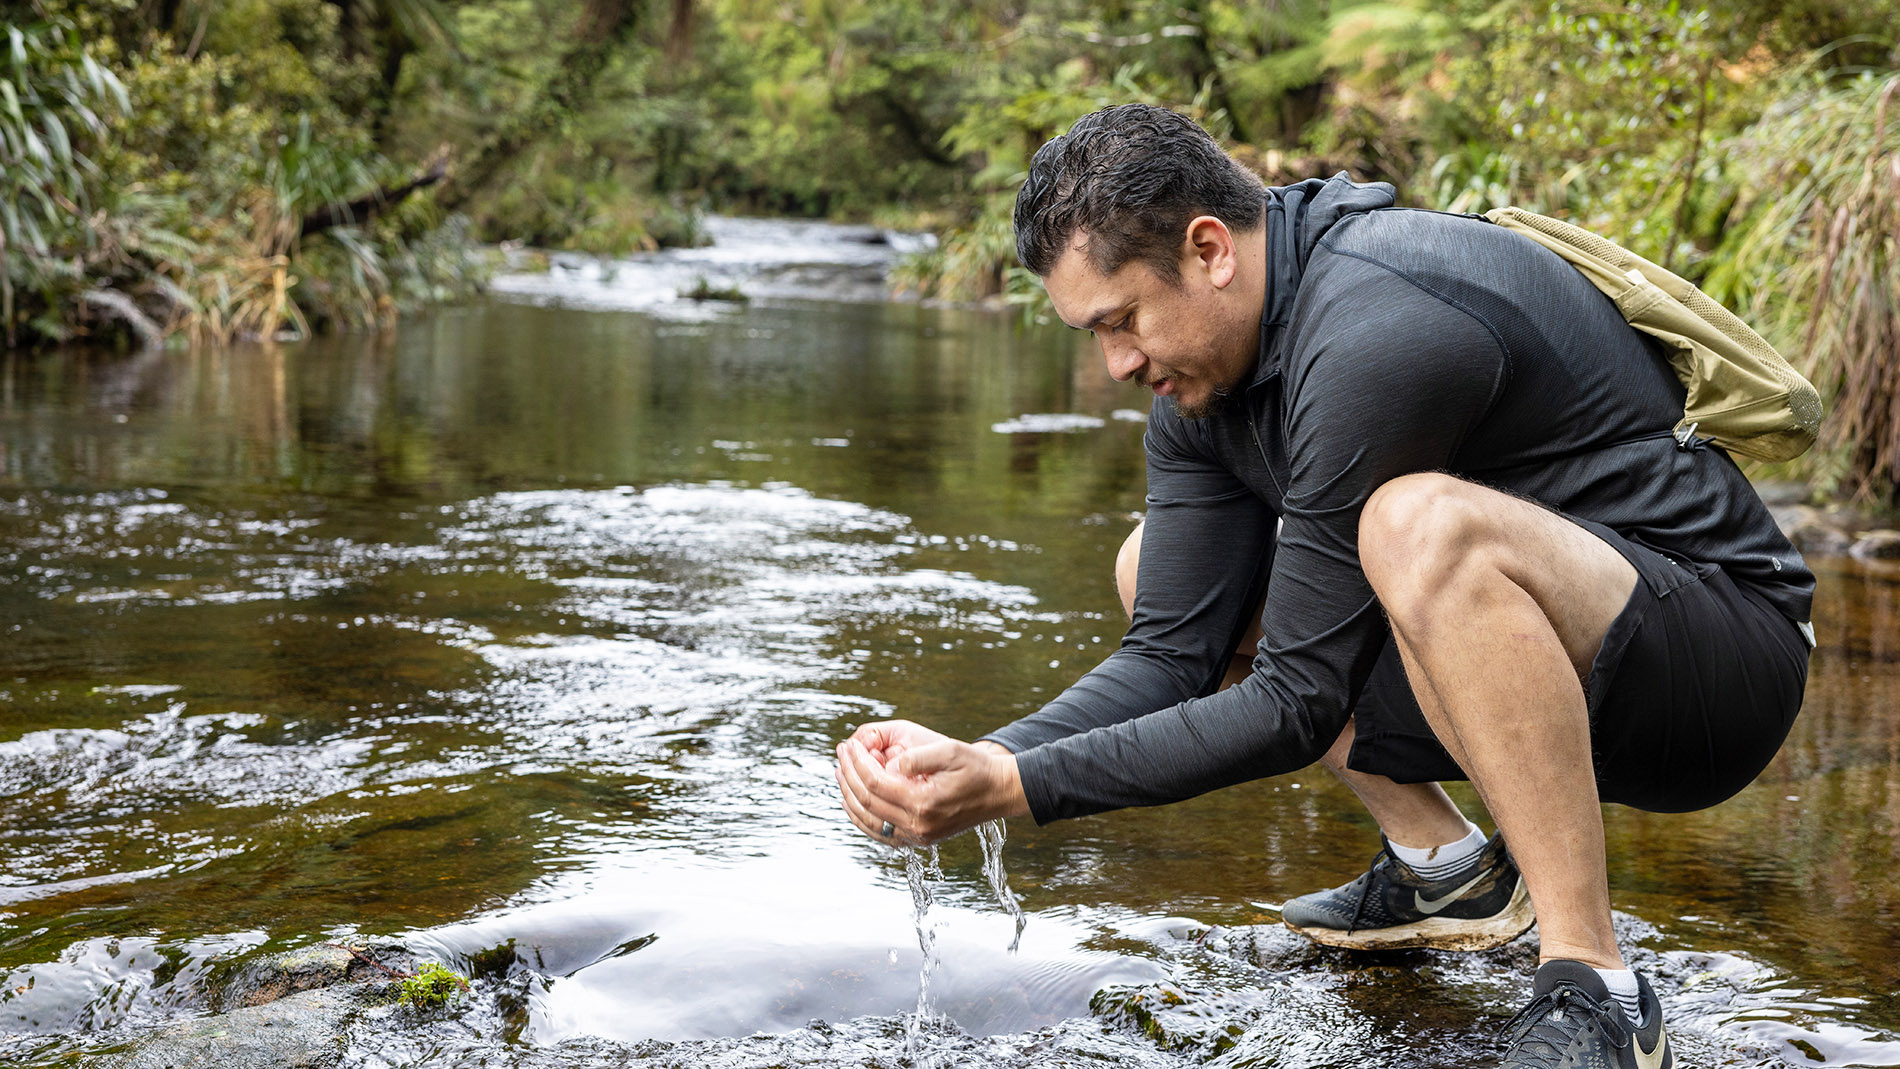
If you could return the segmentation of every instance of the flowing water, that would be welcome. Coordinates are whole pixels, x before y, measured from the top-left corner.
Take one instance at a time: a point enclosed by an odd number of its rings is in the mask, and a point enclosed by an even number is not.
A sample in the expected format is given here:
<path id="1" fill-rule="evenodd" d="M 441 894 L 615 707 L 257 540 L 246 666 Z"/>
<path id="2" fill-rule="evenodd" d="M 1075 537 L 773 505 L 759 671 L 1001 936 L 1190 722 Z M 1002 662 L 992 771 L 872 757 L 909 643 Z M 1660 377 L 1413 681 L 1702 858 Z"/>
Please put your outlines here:
<path id="1" fill-rule="evenodd" d="M 931 990 L 931 979 L 942 962 L 937 947 L 937 928 L 935 919 L 929 916 L 935 900 L 934 882 L 943 878 L 938 847 L 932 846 L 925 849 L 911 848 L 905 850 L 906 874 L 912 897 L 915 923 L 922 960 L 918 977 L 918 993 L 915 1013 L 907 1024 L 907 1048 L 911 1061 L 918 1066 L 934 1066 L 937 1060 L 931 1052 L 928 1031 L 938 1016 Z"/>
<path id="2" fill-rule="evenodd" d="M 1021 936 L 1027 921 L 1019 900 L 1009 887 L 1003 861 L 1003 847 L 1007 838 L 1007 823 L 1001 819 L 984 822 L 975 829 L 982 851 L 982 873 L 998 903 L 1013 919 L 1015 928 L 1009 949 L 1013 954 L 1020 946 Z"/>
<path id="3" fill-rule="evenodd" d="M 1034 709 L 1110 649 L 1121 633 L 1110 564 L 1142 503 L 1141 418 L 1080 335 L 975 312 L 863 301 L 894 251 L 873 232 L 729 222 L 714 249 L 610 264 L 561 260 L 544 274 L 506 279 L 495 299 L 410 322 L 396 333 L 197 352 L 8 354 L 0 378 L 0 1062 L 68 1065 L 180 1018 L 219 1010 L 246 964 L 286 948 L 389 937 L 474 975 L 474 991 L 445 1016 L 349 1031 L 337 1056 L 343 1065 L 641 1066 L 1465 1066 L 1486 1064 L 1529 984 L 1531 941 L 1478 957 L 1324 952 L 1271 925 L 1278 901 L 1358 874 L 1378 840 L 1345 791 L 1314 773 L 1264 780 L 1176 806 L 1011 829 L 1006 854 L 967 835 L 944 845 L 923 918 L 902 855 L 855 832 L 835 801 L 831 747 L 859 722 L 903 715 L 965 738 Z M 1900 1066 L 1900 571 L 1823 560 L 1812 687 L 1792 739 L 1757 784 L 1714 811 L 1678 816 L 1606 811 L 1624 943 L 1661 991 L 1686 1065 Z M 749 290 L 750 305 L 696 304 L 676 297 L 699 277 Z"/>

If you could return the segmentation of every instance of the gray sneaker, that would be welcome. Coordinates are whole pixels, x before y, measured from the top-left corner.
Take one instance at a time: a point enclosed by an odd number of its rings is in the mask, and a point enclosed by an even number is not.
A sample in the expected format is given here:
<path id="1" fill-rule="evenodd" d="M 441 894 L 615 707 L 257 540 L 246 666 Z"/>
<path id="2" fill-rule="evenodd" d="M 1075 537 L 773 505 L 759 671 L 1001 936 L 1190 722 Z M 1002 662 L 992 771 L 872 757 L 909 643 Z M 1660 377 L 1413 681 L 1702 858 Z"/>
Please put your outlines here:
<path id="1" fill-rule="evenodd" d="M 1511 1021 L 1511 1047 L 1499 1069 L 1674 1069 L 1673 1053 L 1663 1024 L 1660 1003 L 1646 979 L 1637 973 L 1642 1022 L 1633 1025 L 1595 970 L 1579 962 L 1557 959 L 1542 964 L 1535 977 L 1533 1000 Z"/>
<path id="2" fill-rule="evenodd" d="M 1326 946 L 1373 950 L 1412 948 L 1473 951 L 1501 946 L 1525 932 L 1536 919 L 1524 885 L 1498 834 L 1464 867 L 1443 878 L 1426 880 L 1384 848 L 1374 858 L 1368 872 L 1349 884 L 1291 899 L 1282 908 L 1282 920 L 1291 929 Z"/>

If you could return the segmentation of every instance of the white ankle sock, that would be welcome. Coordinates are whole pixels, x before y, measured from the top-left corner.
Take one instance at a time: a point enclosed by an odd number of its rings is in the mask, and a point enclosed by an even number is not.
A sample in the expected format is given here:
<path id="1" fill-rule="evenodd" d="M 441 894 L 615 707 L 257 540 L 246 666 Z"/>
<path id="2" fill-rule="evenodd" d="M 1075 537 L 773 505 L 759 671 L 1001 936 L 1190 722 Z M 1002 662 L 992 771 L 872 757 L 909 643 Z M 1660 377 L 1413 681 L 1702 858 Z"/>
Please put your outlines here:
<path id="1" fill-rule="evenodd" d="M 1610 993 L 1622 1007 L 1630 1024 L 1635 1027 L 1640 1025 L 1640 994 L 1635 973 L 1629 969 L 1609 970 L 1599 968 L 1594 970 L 1604 979 Z"/>
<path id="2" fill-rule="evenodd" d="M 1466 819 L 1467 833 L 1460 839 L 1448 844 L 1420 848 L 1407 846 L 1388 840 L 1388 847 L 1396 858 L 1425 879 L 1437 879 L 1456 871 L 1483 849 L 1488 840 L 1480 828 Z"/>

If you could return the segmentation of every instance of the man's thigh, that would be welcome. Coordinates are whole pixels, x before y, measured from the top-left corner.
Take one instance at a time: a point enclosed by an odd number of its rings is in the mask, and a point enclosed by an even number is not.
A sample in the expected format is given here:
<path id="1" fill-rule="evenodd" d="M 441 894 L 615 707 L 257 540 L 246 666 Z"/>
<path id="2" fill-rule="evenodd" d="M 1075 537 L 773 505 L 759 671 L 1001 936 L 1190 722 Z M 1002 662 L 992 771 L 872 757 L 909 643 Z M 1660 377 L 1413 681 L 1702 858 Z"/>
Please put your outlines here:
<path id="1" fill-rule="evenodd" d="M 1572 520 L 1624 555 L 1641 578 L 1609 627 L 1584 682 L 1601 798 L 1654 811 L 1687 811 L 1712 806 L 1744 787 L 1776 754 L 1799 708 L 1807 672 L 1808 646 L 1798 629 L 1762 598 L 1736 583 L 1718 567 L 1674 559 L 1629 541 L 1596 523 Z M 1465 778 L 1438 743 L 1418 707 L 1389 639 L 1355 707 L 1356 736 L 1348 766 L 1406 782 Z"/>

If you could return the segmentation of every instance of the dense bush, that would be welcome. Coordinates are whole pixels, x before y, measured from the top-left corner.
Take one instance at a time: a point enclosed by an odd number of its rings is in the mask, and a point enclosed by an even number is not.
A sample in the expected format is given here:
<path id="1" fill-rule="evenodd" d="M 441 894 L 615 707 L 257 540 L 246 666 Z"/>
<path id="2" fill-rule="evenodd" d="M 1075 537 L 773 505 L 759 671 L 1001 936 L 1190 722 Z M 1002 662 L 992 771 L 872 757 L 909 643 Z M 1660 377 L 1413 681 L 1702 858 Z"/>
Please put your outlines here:
<path id="1" fill-rule="evenodd" d="M 208 340 L 307 333 L 325 326 L 361 327 L 388 323 L 403 305 L 462 295 L 480 280 L 463 227 L 428 204 L 375 197 L 401 183 L 405 173 L 376 151 L 367 129 L 347 116 L 338 100 L 370 75 L 340 49 L 337 8 L 320 0 L 254 0 L 225 7 L 186 50 L 160 32 L 122 41 L 98 12 L 40 4 L 43 20 L 9 28 L 18 42 L 7 83 L 17 98 L 47 102 L 35 124 L 50 130 L 59 121 L 86 135 L 50 158 L 59 174 L 8 167 L 9 203 L 35 206 L 35 214 L 19 216 L 26 236 L 6 263 L 8 282 L 30 290 L 31 300 L 7 305 L 8 330 L 53 340 L 127 333 L 150 343 L 173 331 Z M 228 38 L 228 51 L 207 47 Z"/>

